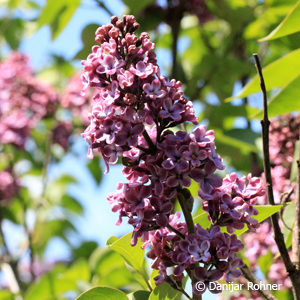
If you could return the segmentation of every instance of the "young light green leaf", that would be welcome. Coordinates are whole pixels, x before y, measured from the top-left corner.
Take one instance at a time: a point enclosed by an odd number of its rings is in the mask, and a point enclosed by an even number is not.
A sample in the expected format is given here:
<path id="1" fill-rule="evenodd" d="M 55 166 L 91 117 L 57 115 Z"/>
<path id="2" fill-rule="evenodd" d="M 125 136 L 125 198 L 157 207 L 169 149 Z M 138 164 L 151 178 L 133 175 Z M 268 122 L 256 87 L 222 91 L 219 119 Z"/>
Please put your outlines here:
<path id="1" fill-rule="evenodd" d="M 128 297 L 121 291 L 113 288 L 107 287 L 95 287 L 81 294 L 76 300 L 98 300 L 102 299 L 109 300 L 128 300 Z"/>
<path id="2" fill-rule="evenodd" d="M 251 217 L 255 219 L 260 223 L 271 216 L 276 213 L 281 209 L 282 209 L 283 205 L 254 205 L 254 207 L 258 210 L 258 214 Z M 238 236 L 248 231 L 248 227 L 246 225 L 244 228 L 240 230 L 237 230 L 233 233 L 236 234 Z"/>
<path id="3" fill-rule="evenodd" d="M 134 247 L 130 245 L 131 239 L 132 234 L 130 233 L 111 243 L 108 247 L 123 256 L 123 257 L 128 263 L 131 266 L 141 274 L 145 274 L 144 265 L 144 250 L 141 249 L 142 244 L 139 240 L 138 243 Z"/>
<path id="4" fill-rule="evenodd" d="M 149 300 L 181 300 L 182 294 L 181 292 L 177 291 L 170 286 L 169 284 L 165 283 L 164 283 L 154 288 L 149 297 Z"/>
<path id="5" fill-rule="evenodd" d="M 194 224 L 198 224 L 205 229 L 209 228 L 211 224 L 211 223 L 208 218 L 208 213 L 206 212 L 204 212 L 199 215 L 193 218 Z"/>
<path id="6" fill-rule="evenodd" d="M 265 80 L 267 92 L 275 88 L 281 88 L 285 86 L 297 77 L 300 73 L 300 48 L 291 52 L 285 56 L 273 62 L 267 66 L 263 68 L 262 72 Z M 247 97 L 247 96 L 261 91 L 259 81 L 258 74 L 249 81 L 239 93 L 239 94 L 233 97 L 228 98 L 224 101 L 228 102 L 234 99 L 239 98 Z"/>
<path id="7" fill-rule="evenodd" d="M 254 206 L 258 211 L 258 215 L 256 215 L 251 217 L 255 219 L 260 223 L 272 215 L 280 210 L 283 206 L 284 205 L 273 205 L 275 206 L 269 205 L 254 205 Z M 211 223 L 208 218 L 208 214 L 209 213 L 205 212 L 197 216 L 193 219 L 195 224 L 198 223 L 199 225 L 205 229 L 209 227 Z M 237 230 L 233 233 L 238 236 L 244 233 L 249 229 L 246 225 L 243 229 Z M 222 231 L 226 232 L 226 228 L 222 226 Z"/>
<path id="8" fill-rule="evenodd" d="M 299 75 L 285 87 L 276 95 L 272 98 L 270 100 L 268 106 L 268 113 L 269 117 L 273 117 L 279 115 L 285 114 L 300 110 L 300 88 L 299 90 L 300 82 L 300 75 Z M 250 117 L 251 118 L 262 118 L 263 114 L 262 110 L 260 112 Z"/>
<path id="9" fill-rule="evenodd" d="M 292 34 L 296 32 L 300 31 L 300 21 L 299 23 L 300 17 L 300 1 L 298 1 L 281 23 L 267 36 L 259 40 L 261 42 L 275 39 L 288 35 Z"/>
<path id="10" fill-rule="evenodd" d="M 67 0 L 63 1 L 51 0 L 47 0 L 47 4 L 43 8 L 41 15 L 38 21 L 39 28 L 45 25 L 50 25 L 52 34 L 52 40 L 56 39 L 66 26 L 80 4 L 80 0 Z"/>
<path id="11" fill-rule="evenodd" d="M 14 295 L 9 291 L 7 290 L 4 290 L 0 291 L 0 300 L 11 300 L 15 299 Z"/>
<path id="12" fill-rule="evenodd" d="M 28 288 L 25 295 L 24 300 L 46 300 L 57 299 L 65 293 L 69 291 L 75 291 L 78 289 L 78 285 L 79 281 L 89 281 L 90 273 L 87 261 L 83 260 L 79 260 L 74 263 L 69 267 L 62 265 L 58 265 L 53 268 L 50 272 L 44 275 L 36 282 Z"/>
<path id="13" fill-rule="evenodd" d="M 290 180 L 292 182 L 296 182 L 297 178 L 298 168 L 297 161 L 299 160 L 300 146 L 300 141 L 297 141 L 295 145 L 295 148 L 293 161 L 291 169 Z"/>

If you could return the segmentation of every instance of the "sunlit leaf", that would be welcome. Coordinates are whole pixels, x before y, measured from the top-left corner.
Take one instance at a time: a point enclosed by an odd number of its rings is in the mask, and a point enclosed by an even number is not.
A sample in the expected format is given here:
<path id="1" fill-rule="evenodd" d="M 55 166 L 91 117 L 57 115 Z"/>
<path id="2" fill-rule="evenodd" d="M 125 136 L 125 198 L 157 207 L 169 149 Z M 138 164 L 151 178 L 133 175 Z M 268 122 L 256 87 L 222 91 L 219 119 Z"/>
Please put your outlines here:
<path id="1" fill-rule="evenodd" d="M 48 0 L 42 11 L 39 20 L 38 19 L 39 28 L 45 25 L 50 25 L 52 33 L 52 39 L 56 39 L 66 26 L 75 12 L 79 5 L 81 1 L 79 0 L 66 0 L 62 1 L 52 0 Z"/>
<path id="2" fill-rule="evenodd" d="M 172 288 L 169 284 L 165 283 L 163 283 L 160 285 L 155 287 L 154 289 L 151 293 L 149 297 L 149 300 L 181 300 L 182 294 L 182 293 Z"/>
<path id="3" fill-rule="evenodd" d="M 268 115 L 269 117 L 273 117 L 279 115 L 285 114 L 300 110 L 300 88 L 299 90 L 300 82 L 300 75 L 299 75 L 285 87 L 276 95 L 272 98 L 270 100 L 268 104 Z M 261 119 L 263 115 L 263 111 L 259 111 L 261 112 L 250 117 L 253 118 L 259 118 Z"/>
<path id="4" fill-rule="evenodd" d="M 297 162 L 300 158 L 299 159 L 300 147 L 300 141 L 297 141 L 294 148 L 294 156 L 292 165 L 291 169 L 290 180 L 292 182 L 296 182 L 298 174 L 298 164 Z"/>
<path id="5" fill-rule="evenodd" d="M 133 233 L 130 233 L 126 235 L 115 241 L 111 244 L 108 247 L 119 253 L 133 268 L 142 274 L 146 273 L 145 272 L 144 265 L 145 258 L 144 257 L 144 250 L 141 249 L 142 244 L 139 240 L 138 243 L 134 247 L 130 245 L 132 234 Z"/>
<path id="6" fill-rule="evenodd" d="M 4 290 L 0 291 L 0 300 L 13 300 L 15 299 L 14 295 L 9 291 L 7 290 Z"/>
<path id="7" fill-rule="evenodd" d="M 56 299 L 60 296 L 69 291 L 77 291 L 79 281 L 87 281 L 90 275 L 87 262 L 85 260 L 81 260 L 76 262 L 69 267 L 68 268 L 62 265 L 58 265 L 48 273 L 42 276 L 39 281 L 30 286 L 30 287 L 26 293 L 24 300 L 51 300 Z"/>
<path id="8" fill-rule="evenodd" d="M 293 51 L 281 58 L 273 62 L 267 66 L 263 68 L 262 72 L 264 77 L 265 82 L 267 91 L 277 88 L 284 87 L 294 79 L 300 74 L 300 49 L 298 49 Z M 261 91 L 259 81 L 258 75 L 255 75 L 244 87 L 236 96 L 232 97 L 226 99 L 226 101 L 230 101 L 237 98 L 242 98 L 247 96 Z"/>
<path id="9" fill-rule="evenodd" d="M 275 206 L 269 205 L 254 205 L 254 207 L 258 210 L 258 214 L 250 217 L 255 219 L 260 223 L 280 210 L 283 206 L 284 205 L 273 205 Z M 200 226 L 204 228 L 205 229 L 209 227 L 210 227 L 211 223 L 208 218 L 208 214 L 209 213 L 205 212 L 201 214 L 200 215 L 193 218 L 194 222 L 200 224 Z M 234 234 L 238 236 L 242 234 L 247 231 L 248 231 L 248 227 L 244 225 L 244 228 L 240 230 L 235 230 Z M 222 227 L 222 231 L 226 231 L 226 229 Z"/>
<path id="10" fill-rule="evenodd" d="M 267 36 L 259 40 L 261 42 L 275 39 L 300 31 L 300 24 L 299 19 L 300 21 L 300 1 L 297 2 L 297 3 L 292 9 L 281 23 Z"/>
<path id="11" fill-rule="evenodd" d="M 128 297 L 124 293 L 119 290 L 113 288 L 107 287 L 95 287 L 81 294 L 76 300 L 98 300 L 102 299 L 109 300 L 128 300 Z"/>

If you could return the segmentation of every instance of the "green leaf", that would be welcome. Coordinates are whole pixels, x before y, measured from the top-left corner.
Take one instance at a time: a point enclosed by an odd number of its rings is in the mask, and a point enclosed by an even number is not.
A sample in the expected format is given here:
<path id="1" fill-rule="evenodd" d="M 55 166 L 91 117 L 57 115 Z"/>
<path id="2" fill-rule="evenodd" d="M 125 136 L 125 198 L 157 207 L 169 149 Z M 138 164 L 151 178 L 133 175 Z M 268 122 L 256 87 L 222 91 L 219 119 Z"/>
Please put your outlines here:
<path id="1" fill-rule="evenodd" d="M 50 25 L 52 33 L 52 40 L 56 39 L 66 26 L 80 4 L 81 0 L 66 0 L 62 1 L 52 0 L 47 0 L 47 4 L 43 8 L 41 15 L 38 21 L 39 28 L 45 25 Z"/>
<path id="2" fill-rule="evenodd" d="M 147 287 L 141 275 L 131 268 L 128 268 L 122 256 L 116 252 L 110 249 L 106 248 L 97 248 L 93 253 L 90 258 L 89 263 L 94 276 L 92 283 L 103 286 L 110 286 L 116 288 L 129 287 L 133 290 L 144 288 L 146 289 Z"/>
<path id="3" fill-rule="evenodd" d="M 264 220 L 268 218 L 282 209 L 283 205 L 254 205 L 254 207 L 258 210 L 258 214 L 254 216 L 251 217 L 255 219 L 260 223 L 264 221 Z M 234 233 L 238 236 L 249 230 L 248 229 L 246 225 L 244 228 L 240 230 L 236 230 Z"/>
<path id="4" fill-rule="evenodd" d="M 12 19 L 6 18 L 4 18 L 0 20 L 0 31 L 3 36 L 10 47 L 10 48 L 15 50 L 18 48 L 23 36 L 24 30 L 24 24 L 23 20 L 19 18 Z"/>
<path id="5" fill-rule="evenodd" d="M 124 293 L 119 290 L 113 288 L 107 287 L 97 287 L 89 290 L 80 295 L 76 300 L 103 300 L 101 299 L 110 300 L 128 300 L 128 297 Z"/>
<path id="6" fill-rule="evenodd" d="M 0 293 L 0 300 L 12 300 L 16 298 L 14 296 L 10 291 L 6 290 L 1 290 Z"/>
<path id="7" fill-rule="evenodd" d="M 58 265 L 53 268 L 50 272 L 42 276 L 39 281 L 32 285 L 30 287 L 27 291 L 24 300 L 51 300 L 56 299 L 60 296 L 69 291 L 78 291 L 78 283 L 81 281 L 88 281 L 90 276 L 87 262 L 83 259 L 72 264 L 70 268 L 62 265 Z"/>
<path id="8" fill-rule="evenodd" d="M 254 207 L 258 210 L 258 214 L 250 217 L 255 219 L 260 223 L 272 215 L 278 212 L 283 206 L 284 205 L 254 205 Z M 209 213 L 205 212 L 199 215 L 194 218 L 193 217 L 194 223 L 200 224 L 204 229 L 208 228 L 211 224 L 211 223 L 208 218 L 208 214 Z M 244 228 L 239 230 L 235 230 L 234 234 L 238 236 L 248 231 L 248 227 L 244 225 Z M 222 231 L 226 231 L 226 229 L 222 228 Z"/>
<path id="9" fill-rule="evenodd" d="M 138 15 L 141 10 L 151 4 L 155 2 L 155 0 L 142 0 L 144 1 L 138 0 L 123 0 L 124 4 L 129 8 L 131 14 L 136 15 Z"/>
<path id="10" fill-rule="evenodd" d="M 91 160 L 89 160 L 88 165 L 87 165 L 90 172 L 98 185 L 99 185 L 101 181 L 103 176 L 102 177 L 103 172 L 100 165 L 100 160 L 99 158 L 95 158 Z"/>
<path id="11" fill-rule="evenodd" d="M 150 295 L 150 292 L 148 291 L 144 291 L 140 290 L 142 291 L 137 291 L 132 293 L 128 295 L 129 300 L 148 300 Z"/>
<path id="12" fill-rule="evenodd" d="M 84 241 L 80 246 L 75 249 L 73 249 L 73 254 L 75 258 L 75 259 L 84 258 L 88 259 L 97 247 L 99 245 L 94 241 Z"/>
<path id="13" fill-rule="evenodd" d="M 208 220 L 208 216 L 209 216 L 207 212 L 204 212 L 199 215 L 193 218 L 194 223 L 196 224 L 200 224 L 201 227 L 205 229 L 209 228 L 211 225 L 211 223 L 209 219 Z"/>
<path id="14" fill-rule="evenodd" d="M 300 48 L 291 52 L 285 56 L 273 62 L 267 66 L 262 69 L 267 91 L 277 88 L 284 87 L 293 80 L 300 74 Z M 261 91 L 259 81 L 258 74 L 250 80 L 238 94 L 237 96 L 231 97 L 226 99 L 225 101 L 228 102 L 234 99 L 247 97 L 247 96 Z"/>
<path id="15" fill-rule="evenodd" d="M 290 182 L 295 182 L 297 181 L 297 177 L 298 169 L 297 160 L 299 160 L 300 146 L 300 141 L 297 141 L 295 145 L 294 156 L 292 165 L 291 170 L 290 178 Z"/>
<path id="16" fill-rule="evenodd" d="M 268 251 L 267 254 L 259 257 L 257 262 L 260 268 L 260 269 L 266 278 L 269 272 L 270 268 L 273 263 L 274 255 L 273 257 L 272 251 Z"/>
<path id="17" fill-rule="evenodd" d="M 70 221 L 63 219 L 58 219 L 54 220 L 47 221 L 43 220 L 38 220 L 35 225 L 32 236 L 32 243 L 34 248 L 40 253 L 44 250 L 50 240 L 54 237 L 59 237 L 65 239 L 66 236 L 68 232 L 72 231 L 76 231 L 75 227 L 73 225 Z"/>
<path id="18" fill-rule="evenodd" d="M 120 254 L 128 263 L 131 266 L 140 273 L 145 275 L 144 260 L 145 262 L 144 254 L 144 250 L 141 249 L 142 244 L 139 240 L 137 243 L 134 247 L 130 245 L 132 234 L 133 233 L 130 233 L 126 235 L 115 241 L 111 244 L 108 247 L 113 250 Z"/>
<path id="19" fill-rule="evenodd" d="M 296 32 L 300 31 L 300 21 L 299 23 L 300 17 L 300 2 L 299 0 L 296 4 L 280 24 L 267 36 L 259 40 L 261 42 L 275 39 L 288 35 L 292 34 Z"/>
<path id="20" fill-rule="evenodd" d="M 81 39 L 83 46 L 83 48 L 75 55 L 74 59 L 86 59 L 86 58 L 91 51 L 92 46 L 95 45 L 95 33 L 97 29 L 100 25 L 98 24 L 89 24 L 82 30 L 81 35 Z"/>
<path id="21" fill-rule="evenodd" d="M 182 294 L 182 293 L 172 288 L 169 284 L 165 283 L 164 283 L 154 288 L 149 297 L 149 300 L 181 300 Z"/>
<path id="22" fill-rule="evenodd" d="M 61 198 L 61 206 L 65 209 L 77 214 L 82 214 L 83 212 L 83 207 L 79 201 L 72 197 L 66 194 Z"/>
<path id="23" fill-rule="evenodd" d="M 268 115 L 270 118 L 275 116 L 289 113 L 300 110 L 300 88 L 299 90 L 300 82 L 300 75 L 299 75 L 285 87 L 276 95 L 272 98 L 270 100 L 268 104 Z M 262 118 L 263 114 L 262 110 L 259 113 L 254 115 L 255 116 L 251 116 L 251 118 Z"/>
<path id="24" fill-rule="evenodd" d="M 244 153 L 256 152 L 258 151 L 256 147 L 253 142 L 252 140 L 250 144 L 248 141 L 243 141 L 239 139 L 236 134 L 233 133 L 233 131 L 227 135 L 226 133 L 221 131 L 222 130 L 215 130 L 215 133 L 216 141 L 222 143 L 227 144 L 238 149 Z M 239 131 L 240 133 L 240 130 L 239 130 L 235 130 L 236 133 Z"/>

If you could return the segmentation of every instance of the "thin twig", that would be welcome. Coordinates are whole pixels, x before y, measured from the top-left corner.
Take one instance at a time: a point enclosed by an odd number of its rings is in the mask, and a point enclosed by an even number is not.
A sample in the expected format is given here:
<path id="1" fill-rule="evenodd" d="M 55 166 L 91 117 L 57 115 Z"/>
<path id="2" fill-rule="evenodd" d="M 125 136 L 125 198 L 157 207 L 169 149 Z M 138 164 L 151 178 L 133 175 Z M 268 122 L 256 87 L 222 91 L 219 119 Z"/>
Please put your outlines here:
<path id="1" fill-rule="evenodd" d="M 255 275 L 249 268 L 248 266 L 245 266 L 241 268 L 241 270 L 244 276 L 248 281 L 253 283 L 254 284 L 258 284 L 258 286 L 260 282 L 259 281 Z M 258 291 L 260 295 L 264 297 L 265 299 L 270 300 L 276 300 L 276 298 L 267 290 L 259 289 Z"/>
<path id="2" fill-rule="evenodd" d="M 283 215 L 284 210 L 285 206 L 285 205 L 289 200 L 294 191 L 294 188 L 291 188 L 290 190 L 286 192 L 281 194 L 280 201 L 281 204 L 283 204 L 283 206 L 281 210 L 279 212 L 280 216 L 280 220 L 281 218 L 283 224 L 288 230 L 293 231 L 293 229 L 286 223 L 284 218 Z"/>
<path id="3" fill-rule="evenodd" d="M 149 147 L 150 151 L 155 151 L 156 149 L 156 147 L 148 134 L 146 130 L 144 130 L 143 135 L 143 136 L 145 139 Z"/>
<path id="4" fill-rule="evenodd" d="M 95 0 L 98 6 L 104 10 L 109 16 L 114 16 L 114 13 L 107 7 L 103 1 L 99 0 Z"/>
<path id="5" fill-rule="evenodd" d="M 253 54 L 257 71 L 259 76 L 260 84 L 263 96 L 263 118 L 261 121 L 262 130 L 263 148 L 263 157 L 264 167 L 265 181 L 267 190 L 267 194 L 268 200 L 271 205 L 275 205 L 272 182 L 271 171 L 271 167 L 269 153 L 269 130 L 270 122 L 268 118 L 267 95 L 264 79 L 262 73 L 262 69 L 260 63 L 259 58 L 257 54 Z M 274 229 L 274 238 L 287 271 L 292 282 L 293 287 L 293 291 L 295 299 L 300 299 L 300 276 L 291 260 L 287 249 L 285 244 L 283 235 L 280 228 L 279 223 L 278 213 L 271 215 L 273 231 Z"/>
<path id="6" fill-rule="evenodd" d="M 167 228 L 168 228 L 179 236 L 180 238 L 185 239 L 185 235 L 180 232 L 169 224 L 168 223 Z"/>

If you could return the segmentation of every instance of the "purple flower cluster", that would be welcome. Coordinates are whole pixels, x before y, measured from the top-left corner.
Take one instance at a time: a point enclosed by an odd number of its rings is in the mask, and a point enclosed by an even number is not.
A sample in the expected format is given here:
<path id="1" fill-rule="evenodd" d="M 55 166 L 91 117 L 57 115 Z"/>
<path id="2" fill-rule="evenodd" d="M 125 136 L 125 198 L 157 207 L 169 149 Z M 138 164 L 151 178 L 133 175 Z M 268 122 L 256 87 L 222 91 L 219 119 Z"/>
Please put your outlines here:
<path id="1" fill-rule="evenodd" d="M 44 117 L 53 114 L 56 105 L 58 101 L 58 96 L 52 88 L 42 83 L 34 77 L 31 69 L 28 64 L 28 58 L 20 53 L 13 53 L 8 59 L 0 63 L 0 142 L 4 144 L 13 144 L 18 147 L 23 148 L 27 138 L 28 138 L 30 129 L 34 127 L 39 120 Z"/>
<path id="2" fill-rule="evenodd" d="M 252 205 L 264 191 L 260 180 L 249 176 L 247 186 L 245 177 L 239 179 L 234 173 L 223 179 L 213 174 L 218 170 L 223 170 L 222 158 L 216 153 L 214 131 L 200 125 L 191 132 L 170 129 L 187 122 L 197 123 L 192 103 L 183 96 L 180 82 L 163 77 L 156 62 L 153 44 L 145 32 L 138 37 L 135 33 L 139 25 L 133 16 L 125 16 L 120 20 L 113 16 L 110 25 L 100 27 L 96 32 L 96 41 L 101 45 L 94 46 L 87 60 L 83 61 L 84 71 L 82 77 L 85 93 L 91 86 L 95 91 L 91 112 L 89 116 L 90 124 L 82 135 L 89 144 L 89 157 L 93 158 L 93 152 L 99 152 L 108 166 L 116 163 L 120 159 L 124 166 L 123 173 L 128 182 L 118 184 L 116 192 L 109 194 L 108 199 L 112 206 L 113 211 L 119 213 L 118 225 L 125 216 L 134 229 L 131 244 L 135 245 L 139 237 L 144 243 L 144 248 L 151 244 L 151 250 L 147 255 L 154 260 L 152 267 L 159 270 L 160 274 L 156 280 L 157 284 L 166 281 L 174 285 L 173 279 L 180 284 L 184 271 L 205 282 L 217 279 L 226 274 L 227 280 L 242 274 L 236 269 L 243 265 L 242 261 L 234 254 L 243 247 L 236 236 L 220 232 L 220 226 L 227 226 L 231 233 L 235 228 L 242 228 L 245 224 L 254 229 L 258 224 L 250 217 L 257 212 Z M 178 198 L 183 197 L 186 205 L 192 207 L 192 198 L 186 187 L 190 187 L 192 178 L 200 184 L 199 194 L 204 200 L 204 208 L 209 212 L 212 223 L 211 228 L 203 229 L 198 223 L 192 230 L 183 222 L 178 222 L 180 216 L 178 212 L 173 215 L 174 205 Z M 167 272 L 168 267 L 175 267 L 171 277 Z"/>
<path id="3" fill-rule="evenodd" d="M 11 171 L 12 170 L 7 169 L 7 170 L 0 171 L 0 202 L 2 203 L 6 203 L 10 201 L 17 193 L 19 189 L 19 183 Z"/>
<path id="4" fill-rule="evenodd" d="M 246 177 L 239 178 L 235 172 L 225 177 L 221 186 L 213 188 L 210 179 L 206 180 L 201 180 L 200 185 L 201 188 L 198 195 L 204 200 L 203 205 L 203 209 L 208 212 L 212 222 L 221 226 L 226 226 L 228 232 L 232 232 L 236 229 L 242 229 L 246 223 L 249 229 L 253 229 L 258 228 L 259 225 L 257 221 L 250 216 L 257 215 L 258 211 L 253 206 L 257 201 L 257 199 L 265 194 L 265 188 L 263 180 L 261 178 L 253 177 L 253 179 L 249 173 L 248 178 L 248 184 L 246 184 Z"/>
<path id="5" fill-rule="evenodd" d="M 183 235 L 182 239 L 168 228 L 162 228 L 150 234 L 146 247 L 150 242 L 151 250 L 146 256 L 154 260 L 151 267 L 160 271 L 160 275 L 155 278 L 156 284 L 160 284 L 164 281 L 171 283 L 180 285 L 184 275 L 185 270 L 191 271 L 196 279 L 205 283 L 206 287 L 209 287 L 209 282 L 219 280 L 224 274 L 228 282 L 241 275 L 241 271 L 238 269 L 244 265 L 241 259 L 236 256 L 236 252 L 240 251 L 244 245 L 237 239 L 236 235 L 230 235 L 226 233 L 222 233 L 219 226 L 215 225 L 208 229 L 204 229 L 198 224 L 195 225 L 195 233 L 188 233 L 184 222 L 177 222 L 179 214 L 170 216 L 170 225 L 177 230 Z M 174 267 L 172 277 L 167 272 L 169 267 Z M 195 289 L 194 294 L 202 294 L 205 290 L 200 292 Z"/>
<path id="6" fill-rule="evenodd" d="M 153 50 L 154 46 L 147 33 L 142 33 L 139 38 L 134 32 L 140 27 L 133 16 L 126 16 L 120 21 L 116 17 L 112 17 L 112 24 L 100 27 L 96 33 L 96 40 L 102 46 L 94 46 L 91 53 L 86 60 L 82 62 L 84 66 L 83 81 L 85 90 L 89 87 L 95 87 L 97 92 L 94 98 L 92 111 L 90 115 L 90 124 L 83 134 L 90 146 L 89 156 L 92 157 L 92 150 L 97 149 L 102 155 L 107 164 L 115 164 L 119 156 L 133 148 L 139 146 L 139 138 L 145 130 L 145 124 L 154 126 L 161 131 L 186 121 L 196 122 L 191 102 L 187 101 L 180 90 L 181 83 L 174 80 L 169 81 L 166 77 L 161 76 L 159 68 L 156 63 L 156 56 Z"/>

